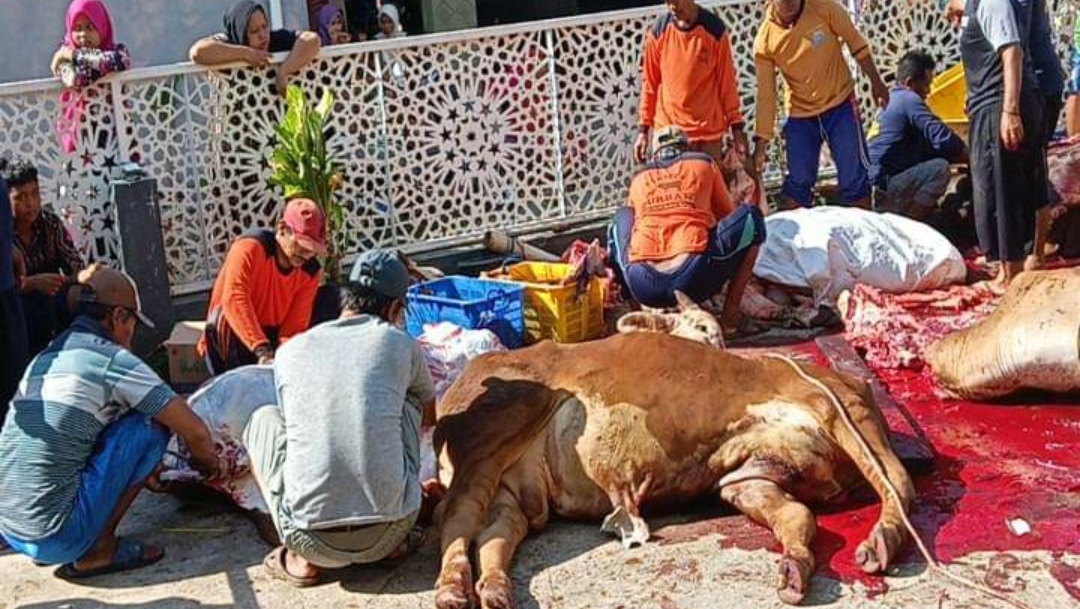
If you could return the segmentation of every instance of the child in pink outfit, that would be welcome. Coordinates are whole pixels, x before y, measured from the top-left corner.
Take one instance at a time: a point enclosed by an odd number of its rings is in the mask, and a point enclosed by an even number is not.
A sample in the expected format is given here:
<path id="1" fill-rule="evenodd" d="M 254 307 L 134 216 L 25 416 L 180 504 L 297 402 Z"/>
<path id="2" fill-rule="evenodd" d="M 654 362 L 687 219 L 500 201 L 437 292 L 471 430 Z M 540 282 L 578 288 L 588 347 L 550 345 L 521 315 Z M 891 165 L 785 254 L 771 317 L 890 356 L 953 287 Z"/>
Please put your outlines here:
<path id="1" fill-rule="evenodd" d="M 99 0 L 73 0 L 66 13 L 66 32 L 62 46 L 55 52 L 51 65 L 52 72 L 68 89 L 80 89 L 88 86 L 110 73 L 125 70 L 130 67 L 130 56 L 125 46 L 114 42 L 112 24 L 104 3 Z M 63 115 L 58 125 L 62 145 L 66 153 L 73 153 L 86 100 L 78 91 L 68 90 L 62 94 Z"/>

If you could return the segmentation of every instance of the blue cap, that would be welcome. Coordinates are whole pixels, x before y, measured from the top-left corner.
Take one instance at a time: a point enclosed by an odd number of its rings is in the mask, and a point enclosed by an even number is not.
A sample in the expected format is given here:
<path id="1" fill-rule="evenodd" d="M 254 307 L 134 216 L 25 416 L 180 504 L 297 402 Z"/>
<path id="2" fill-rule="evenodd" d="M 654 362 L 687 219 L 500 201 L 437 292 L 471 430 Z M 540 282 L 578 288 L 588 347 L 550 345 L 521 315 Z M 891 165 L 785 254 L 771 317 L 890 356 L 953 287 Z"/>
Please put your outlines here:
<path id="1" fill-rule="evenodd" d="M 366 287 L 385 297 L 399 299 L 404 298 L 410 284 L 410 276 L 406 267 L 397 254 L 386 250 L 375 249 L 361 253 L 355 262 L 349 277 L 350 282 Z"/>

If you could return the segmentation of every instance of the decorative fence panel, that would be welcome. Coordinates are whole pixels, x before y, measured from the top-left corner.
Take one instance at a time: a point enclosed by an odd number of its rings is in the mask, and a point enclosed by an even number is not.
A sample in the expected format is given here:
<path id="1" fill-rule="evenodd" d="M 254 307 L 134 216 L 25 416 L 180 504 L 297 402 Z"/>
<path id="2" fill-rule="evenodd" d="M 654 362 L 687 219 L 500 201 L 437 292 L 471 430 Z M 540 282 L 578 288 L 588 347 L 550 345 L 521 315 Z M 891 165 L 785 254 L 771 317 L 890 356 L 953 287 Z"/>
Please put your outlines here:
<path id="1" fill-rule="evenodd" d="M 631 148 L 636 134 L 640 56 L 644 32 L 663 8 L 658 7 L 328 49 L 295 80 L 315 96 L 328 87 L 336 97 L 328 145 L 343 169 L 349 252 L 380 245 L 416 249 L 473 239 L 491 228 L 525 227 L 596 216 L 621 202 L 634 167 Z M 282 198 L 269 184 L 269 160 L 283 103 L 273 90 L 271 70 L 236 67 L 213 71 L 186 64 L 125 72 L 85 91 L 79 140 L 74 155 L 61 154 L 54 126 L 64 107 L 58 82 L 40 81 L 0 85 L 0 153 L 26 156 L 40 167 L 45 201 L 63 216 L 87 257 L 116 261 L 121 247 L 139 248 L 139 244 L 118 244 L 108 190 L 111 171 L 123 161 L 136 161 L 157 181 L 168 264 L 174 294 L 207 288 L 231 240 L 249 227 L 269 225 L 281 210 Z M 899 57 L 909 48 L 929 49 L 944 65 L 958 61 L 957 33 L 944 22 L 936 0 L 869 0 L 852 9 L 888 81 Z M 756 92 L 752 48 L 765 3 L 760 0 L 705 2 L 726 21 L 732 38 L 744 114 L 752 125 Z M 1055 20 L 1063 52 L 1069 46 L 1076 3 L 1059 0 Z M 867 122 L 875 116 L 866 80 L 859 78 L 859 93 Z"/>

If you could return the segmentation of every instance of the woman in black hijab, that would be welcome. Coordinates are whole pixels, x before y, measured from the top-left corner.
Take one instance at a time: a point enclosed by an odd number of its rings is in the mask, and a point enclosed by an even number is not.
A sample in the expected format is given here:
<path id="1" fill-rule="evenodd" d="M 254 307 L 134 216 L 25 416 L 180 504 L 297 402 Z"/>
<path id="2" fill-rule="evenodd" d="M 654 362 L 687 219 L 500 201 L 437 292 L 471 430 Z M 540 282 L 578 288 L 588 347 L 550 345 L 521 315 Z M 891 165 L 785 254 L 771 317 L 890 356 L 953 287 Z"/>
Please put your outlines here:
<path id="1" fill-rule="evenodd" d="M 316 33 L 308 31 L 295 31 L 283 29 L 271 30 L 265 8 L 250 0 L 241 0 L 228 9 L 224 17 L 224 31 L 195 41 L 189 52 L 190 60 L 201 65 L 212 66 L 240 62 L 244 62 L 256 67 L 264 67 L 270 63 L 272 53 L 289 51 L 289 55 L 278 70 L 277 83 L 278 92 L 283 95 L 289 79 L 318 55 L 320 44 L 319 37 Z"/>

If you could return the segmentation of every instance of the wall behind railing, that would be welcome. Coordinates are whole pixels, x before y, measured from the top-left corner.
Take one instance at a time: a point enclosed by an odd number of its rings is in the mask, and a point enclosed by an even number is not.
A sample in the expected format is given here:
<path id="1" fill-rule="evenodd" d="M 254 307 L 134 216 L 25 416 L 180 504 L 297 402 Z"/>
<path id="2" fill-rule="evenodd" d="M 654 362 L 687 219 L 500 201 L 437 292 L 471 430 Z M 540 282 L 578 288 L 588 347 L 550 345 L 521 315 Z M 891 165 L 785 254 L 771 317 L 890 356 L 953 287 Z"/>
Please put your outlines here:
<path id="1" fill-rule="evenodd" d="M 330 48 L 296 80 L 313 94 L 328 86 L 336 96 L 329 145 L 347 176 L 341 196 L 349 210 L 346 222 L 351 252 L 378 245 L 418 249 L 473 239 L 490 228 L 521 228 L 598 215 L 621 202 L 634 165 L 631 157 L 639 93 L 639 59 L 644 31 L 660 11 L 660 7 L 502 27 Z M 175 294 L 207 288 L 231 240 L 249 227 L 270 225 L 282 206 L 280 194 L 268 184 L 270 154 L 283 103 L 271 90 L 271 72 L 243 67 L 211 71 L 187 64 L 126 72 L 86 91 L 87 109 L 76 154 L 61 155 L 53 125 L 60 112 L 58 84 L 42 81 L 0 86 L 0 152 L 24 155 L 41 166 L 45 199 L 66 219 L 90 258 L 116 260 L 119 250 L 108 192 L 108 177 L 117 163 L 136 160 L 157 181 L 170 278 Z M 883 71 L 890 74 L 899 56 L 912 47 L 929 49 L 946 65 L 957 60 L 956 34 L 943 22 L 935 0 L 881 1 L 863 5 L 859 18 Z M 751 51 L 763 4 L 760 0 L 710 3 L 730 27 L 744 112 L 752 123 L 755 84 Z M 860 97 L 868 101 L 866 81 L 860 81 Z M 864 102 L 864 119 L 874 114 Z"/>

